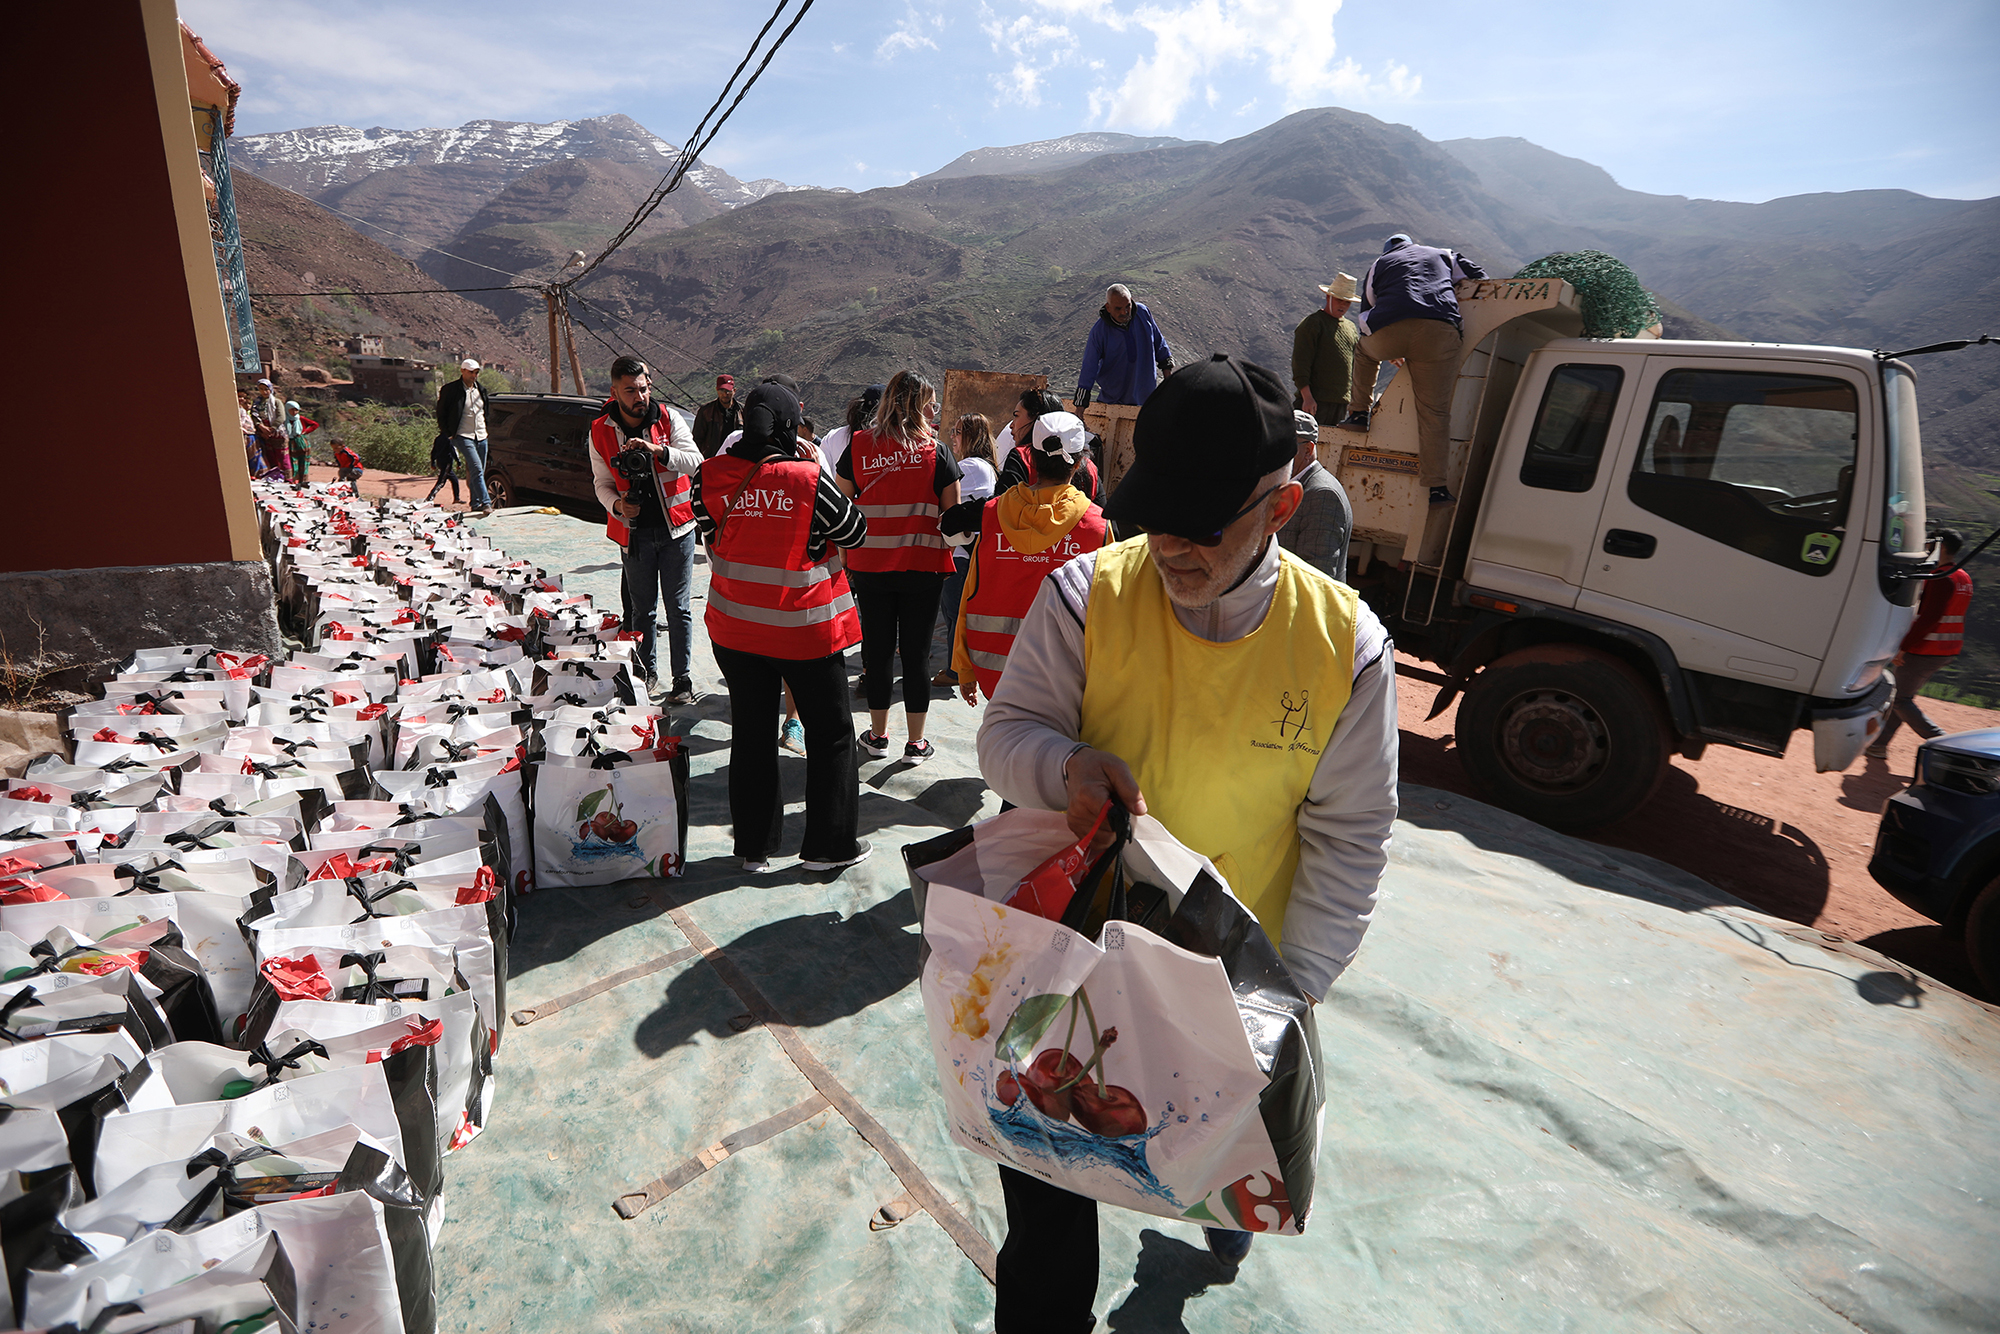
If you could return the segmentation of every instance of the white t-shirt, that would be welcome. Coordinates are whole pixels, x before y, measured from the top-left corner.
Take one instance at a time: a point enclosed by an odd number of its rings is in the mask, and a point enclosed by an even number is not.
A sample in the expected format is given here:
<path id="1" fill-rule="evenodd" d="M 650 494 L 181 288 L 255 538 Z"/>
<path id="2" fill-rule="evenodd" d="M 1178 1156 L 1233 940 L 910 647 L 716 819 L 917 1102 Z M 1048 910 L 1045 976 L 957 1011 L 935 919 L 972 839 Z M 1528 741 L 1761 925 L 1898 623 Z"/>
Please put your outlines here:
<path id="1" fill-rule="evenodd" d="M 822 453 L 823 466 L 829 475 L 836 475 L 837 465 L 847 450 L 851 437 L 851 431 L 843 425 L 824 435 L 819 442 Z"/>

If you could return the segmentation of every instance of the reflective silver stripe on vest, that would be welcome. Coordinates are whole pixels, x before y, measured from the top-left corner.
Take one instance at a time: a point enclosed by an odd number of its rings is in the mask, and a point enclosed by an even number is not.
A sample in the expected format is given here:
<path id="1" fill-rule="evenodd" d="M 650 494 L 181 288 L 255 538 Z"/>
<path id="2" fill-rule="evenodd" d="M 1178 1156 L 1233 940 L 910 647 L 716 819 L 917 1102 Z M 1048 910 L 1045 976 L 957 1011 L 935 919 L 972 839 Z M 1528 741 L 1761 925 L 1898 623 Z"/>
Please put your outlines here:
<path id="1" fill-rule="evenodd" d="M 864 545 L 871 549 L 880 549 L 913 546 L 926 546 L 942 548 L 947 545 L 941 535 L 936 533 L 898 534 L 877 535 L 871 532 L 866 538 Z"/>
<path id="2" fill-rule="evenodd" d="M 875 518 L 920 517 L 938 513 L 937 505 L 931 504 L 890 505 L 863 505 L 857 506 L 866 517 Z"/>
<path id="3" fill-rule="evenodd" d="M 968 630 L 1013 636 L 1018 634 L 1024 621 L 1020 618 L 999 617 L 975 614 L 968 612 L 965 617 Z"/>
<path id="4" fill-rule="evenodd" d="M 793 610 L 758 607 L 739 604 L 717 593 L 711 585 L 708 595 L 709 605 L 724 616 L 747 622 L 784 627 L 799 627 L 832 620 L 855 607 L 851 593 L 845 593 L 827 604 Z"/>
<path id="5" fill-rule="evenodd" d="M 1007 661 L 1005 656 L 992 653 L 968 646 L 969 655 L 976 666 L 996 673 L 1003 672 Z"/>
<path id="6" fill-rule="evenodd" d="M 804 570 L 791 570 L 731 561 L 711 554 L 710 558 L 712 573 L 726 578 L 762 584 L 799 588 L 807 587 L 831 579 L 831 572 L 824 564 Z"/>

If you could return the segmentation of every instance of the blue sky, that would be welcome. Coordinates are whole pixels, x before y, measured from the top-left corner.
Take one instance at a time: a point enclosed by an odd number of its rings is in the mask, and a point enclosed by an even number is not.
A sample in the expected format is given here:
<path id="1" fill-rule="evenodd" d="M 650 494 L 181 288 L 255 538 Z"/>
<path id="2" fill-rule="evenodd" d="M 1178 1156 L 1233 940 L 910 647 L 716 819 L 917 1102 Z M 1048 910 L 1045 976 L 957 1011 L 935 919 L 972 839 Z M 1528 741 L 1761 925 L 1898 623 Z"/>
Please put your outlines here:
<path id="1" fill-rule="evenodd" d="M 819 0 L 704 157 L 740 177 L 866 189 L 933 171 L 965 151 L 1099 129 L 1217 141 L 1248 133 L 1302 107 L 1338 105 L 1413 127 L 1430 138 L 1515 136 L 1604 167 L 1629 189 L 1748 201 L 1819 191 L 1894 187 L 1947 198 L 2000 195 L 2000 143 L 1991 106 L 2000 66 L 2000 5 L 1990 0 L 1932 0 L 1899 8 L 1850 0 L 1723 0 L 1393 4 L 1369 0 Z M 349 0 L 338 7 L 291 0 L 182 0 L 182 14 L 244 85 L 239 134 L 333 123 L 410 129 L 482 119 L 540 121 L 624 112 L 675 144 L 691 131 L 774 4 L 685 0 L 670 7 L 610 0 L 563 13 L 523 0 L 472 5 Z"/>

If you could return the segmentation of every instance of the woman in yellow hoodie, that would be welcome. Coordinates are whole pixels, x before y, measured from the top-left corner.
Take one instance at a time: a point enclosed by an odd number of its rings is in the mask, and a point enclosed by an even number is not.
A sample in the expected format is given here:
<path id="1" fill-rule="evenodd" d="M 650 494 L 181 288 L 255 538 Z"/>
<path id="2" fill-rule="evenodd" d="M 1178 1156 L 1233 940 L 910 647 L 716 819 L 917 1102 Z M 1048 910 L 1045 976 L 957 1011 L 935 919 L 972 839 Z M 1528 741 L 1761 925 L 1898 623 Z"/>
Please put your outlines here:
<path id="1" fill-rule="evenodd" d="M 964 701 L 975 704 L 982 693 L 991 699 L 1016 633 L 1045 576 L 1068 561 L 1101 547 L 1109 533 L 1102 509 L 1071 484 L 1071 476 L 1088 451 L 1088 432 L 1074 414 L 1054 411 L 1035 420 L 1030 441 L 1036 476 L 986 501 L 958 505 L 941 516 L 940 527 L 945 536 L 976 535 L 954 639 L 952 663 Z"/>

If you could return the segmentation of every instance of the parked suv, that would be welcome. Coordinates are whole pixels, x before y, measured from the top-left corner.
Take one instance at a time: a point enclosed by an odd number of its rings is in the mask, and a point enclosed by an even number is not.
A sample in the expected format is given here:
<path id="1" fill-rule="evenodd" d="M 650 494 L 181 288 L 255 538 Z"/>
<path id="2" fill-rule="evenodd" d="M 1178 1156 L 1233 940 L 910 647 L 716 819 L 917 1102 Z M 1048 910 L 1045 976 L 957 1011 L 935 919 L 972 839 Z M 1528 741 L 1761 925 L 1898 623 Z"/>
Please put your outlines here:
<path id="1" fill-rule="evenodd" d="M 1926 741 L 1919 749 L 1911 787 L 1886 802 L 1869 868 L 1872 877 L 1899 900 L 1945 927 L 1948 935 L 1963 935 L 1972 966 L 1989 991 L 2000 996 L 2000 727 L 1958 733 Z"/>
<path id="2" fill-rule="evenodd" d="M 488 414 L 489 453 L 487 483 L 493 506 L 501 508 L 520 503 L 520 493 L 540 493 L 583 503 L 601 515 L 594 491 L 588 453 L 590 423 L 604 412 L 604 399 L 565 394 L 504 393 L 489 397 Z"/>

